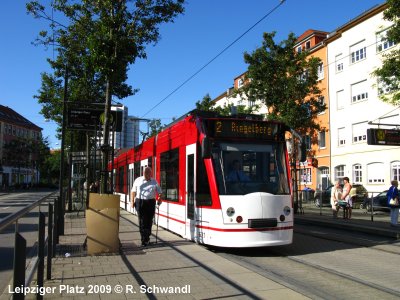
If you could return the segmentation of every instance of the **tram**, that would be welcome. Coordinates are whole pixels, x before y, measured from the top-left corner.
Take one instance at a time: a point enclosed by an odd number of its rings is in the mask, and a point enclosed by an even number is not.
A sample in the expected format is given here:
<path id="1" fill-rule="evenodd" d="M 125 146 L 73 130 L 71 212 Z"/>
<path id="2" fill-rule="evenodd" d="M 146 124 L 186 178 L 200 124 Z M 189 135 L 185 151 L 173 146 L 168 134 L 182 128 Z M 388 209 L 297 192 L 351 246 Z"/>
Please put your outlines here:
<path id="1" fill-rule="evenodd" d="M 115 157 L 112 166 L 116 193 L 120 195 L 121 207 L 133 213 L 133 208 L 130 207 L 130 192 L 134 179 L 143 174 L 144 167 L 150 166 L 163 191 L 163 202 L 156 211 L 156 217 L 160 226 L 185 238 L 203 244 L 222 247 L 259 247 L 291 244 L 293 237 L 293 201 L 291 195 L 291 190 L 288 153 L 284 136 L 289 129 L 282 123 L 261 120 L 260 116 L 232 117 L 221 117 L 216 114 L 194 111 L 175 122 L 155 136 L 145 141 L 138 146 Z M 232 176 L 231 173 L 240 171 L 242 175 Z"/>

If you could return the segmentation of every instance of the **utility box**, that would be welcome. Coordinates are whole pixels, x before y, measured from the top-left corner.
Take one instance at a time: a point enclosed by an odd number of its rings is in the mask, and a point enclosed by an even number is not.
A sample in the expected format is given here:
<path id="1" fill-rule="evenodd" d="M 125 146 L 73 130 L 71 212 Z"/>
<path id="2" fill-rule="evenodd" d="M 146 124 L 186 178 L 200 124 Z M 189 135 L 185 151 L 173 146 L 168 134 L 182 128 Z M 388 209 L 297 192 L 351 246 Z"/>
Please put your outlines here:
<path id="1" fill-rule="evenodd" d="M 117 253 L 119 250 L 119 235 L 120 199 L 119 195 L 105 194 L 90 193 L 89 198 L 89 206 L 86 212 L 87 242 L 87 253 L 90 255 L 105 253 Z"/>

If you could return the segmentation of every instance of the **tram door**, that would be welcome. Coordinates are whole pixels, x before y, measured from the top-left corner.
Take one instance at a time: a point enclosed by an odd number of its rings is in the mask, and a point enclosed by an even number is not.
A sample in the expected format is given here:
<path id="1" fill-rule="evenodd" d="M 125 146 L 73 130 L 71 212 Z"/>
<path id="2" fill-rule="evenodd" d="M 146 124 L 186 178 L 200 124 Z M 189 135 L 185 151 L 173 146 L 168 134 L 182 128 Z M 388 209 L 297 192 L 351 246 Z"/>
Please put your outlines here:
<path id="1" fill-rule="evenodd" d="M 131 163 L 128 168 L 128 202 L 129 200 L 128 211 L 129 211 L 133 212 L 133 207 L 132 209 L 131 204 L 130 202 L 134 200 L 130 199 L 131 195 L 131 190 L 133 185 L 134 179 L 134 165 L 135 164 Z"/>
<path id="2" fill-rule="evenodd" d="M 189 145 L 186 149 L 186 209 L 186 221 L 185 236 L 189 239 L 195 240 L 196 235 L 195 228 L 195 184 L 196 180 L 195 163 L 196 159 L 195 158 L 196 153 L 195 152 L 196 148 L 195 145 Z"/>

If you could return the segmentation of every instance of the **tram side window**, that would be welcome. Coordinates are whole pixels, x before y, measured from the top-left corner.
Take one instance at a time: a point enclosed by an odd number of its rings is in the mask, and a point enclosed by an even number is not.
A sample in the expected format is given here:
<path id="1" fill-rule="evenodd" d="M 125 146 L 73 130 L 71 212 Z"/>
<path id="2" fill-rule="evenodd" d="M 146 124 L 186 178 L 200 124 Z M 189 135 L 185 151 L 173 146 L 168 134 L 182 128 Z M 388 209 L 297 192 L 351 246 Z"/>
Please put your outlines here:
<path id="1" fill-rule="evenodd" d="M 202 155 L 198 155 L 197 158 L 197 164 L 196 185 L 197 189 L 196 190 L 196 202 L 197 206 L 208 206 L 212 205 L 210 189 L 208 180 L 208 176 L 206 170 L 204 162 L 204 159 L 200 156 Z M 197 153 L 201 153 L 201 151 L 199 147 L 198 149 L 200 152 Z"/>
<path id="2" fill-rule="evenodd" d="M 135 162 L 134 165 L 134 172 L 133 177 L 134 175 L 133 182 L 136 178 L 140 177 L 140 162 Z"/>
<path id="3" fill-rule="evenodd" d="M 178 201 L 179 181 L 179 149 L 178 148 L 165 152 L 160 155 L 160 185 L 163 192 L 167 200 L 174 201 Z"/>
<path id="4" fill-rule="evenodd" d="M 116 192 L 123 193 L 124 181 L 124 168 L 123 166 L 118 169 L 118 191 Z"/>

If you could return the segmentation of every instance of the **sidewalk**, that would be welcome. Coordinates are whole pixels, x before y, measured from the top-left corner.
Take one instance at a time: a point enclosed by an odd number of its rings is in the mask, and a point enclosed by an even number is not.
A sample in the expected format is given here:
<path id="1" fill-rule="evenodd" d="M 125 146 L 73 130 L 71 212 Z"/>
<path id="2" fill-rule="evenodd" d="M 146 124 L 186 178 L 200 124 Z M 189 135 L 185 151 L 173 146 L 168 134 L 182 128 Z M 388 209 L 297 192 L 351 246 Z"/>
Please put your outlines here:
<path id="1" fill-rule="evenodd" d="M 400 227 L 390 227 L 390 213 L 378 211 L 373 214 L 371 219 L 371 213 L 360 209 L 353 209 L 352 218 L 348 220 L 342 218 L 342 212 L 340 212 L 337 219 L 333 219 L 331 209 L 327 207 L 322 208 L 322 209 L 314 207 L 310 205 L 303 206 L 304 214 L 295 214 L 295 224 L 311 224 L 319 226 L 338 228 L 343 229 L 375 235 L 392 238 L 397 240 L 400 239 Z"/>
<path id="2" fill-rule="evenodd" d="M 65 235 L 61 236 L 52 267 L 52 279 L 45 281 L 45 298 L 56 299 L 67 297 L 74 299 L 209 299 L 213 298 L 242 299 L 309 299 L 290 288 L 264 277 L 226 259 L 221 257 L 209 250 L 192 242 L 187 241 L 172 233 L 159 228 L 157 245 L 155 241 L 156 226 L 154 226 L 150 245 L 145 248 L 140 248 L 140 235 L 138 229 L 137 217 L 121 209 L 119 232 L 121 247 L 120 253 L 94 256 L 88 256 L 83 246 L 86 236 L 86 220 L 82 213 L 67 213 L 65 219 Z M 307 223 L 323 227 L 336 227 L 399 239 L 400 228 L 389 227 L 389 216 L 385 214 L 375 215 L 372 223 L 370 215 L 362 211 L 354 210 L 352 220 L 333 219 L 329 210 L 305 207 L 305 213 L 295 215 L 295 224 Z M 10 298 L 6 291 L 0 298 L 1 300 Z M 27 294 L 26 299 L 35 299 L 35 295 Z"/>
<path id="3" fill-rule="evenodd" d="M 45 281 L 45 286 L 50 292 L 43 297 L 54 299 L 65 297 L 73 297 L 73 299 L 208 299 L 212 298 L 235 299 L 308 299 L 307 297 L 219 256 L 203 247 L 185 240 L 174 234 L 160 228 L 158 232 L 158 243 L 155 244 L 156 227 L 153 225 L 153 234 L 150 245 L 145 248 L 140 248 L 140 235 L 138 229 L 137 217 L 121 209 L 119 235 L 122 246 L 121 253 L 95 256 L 88 256 L 82 246 L 86 236 L 85 218 L 74 213 L 67 214 L 65 220 L 65 235 L 60 237 L 60 245 L 58 245 L 56 256 L 53 260 L 52 273 L 52 280 Z M 25 299 L 35 299 L 34 295 L 28 294 Z"/>

